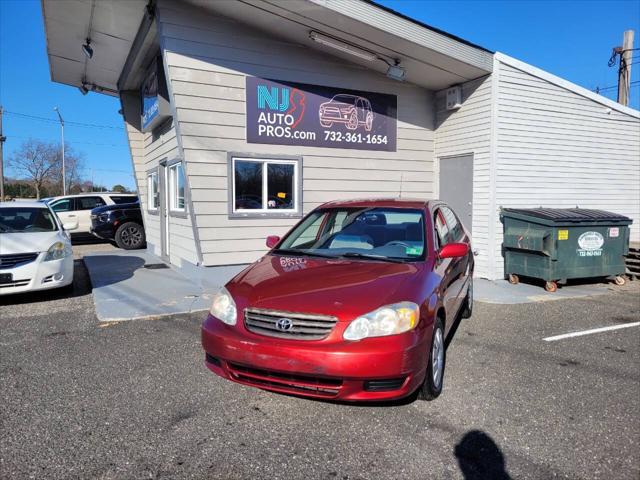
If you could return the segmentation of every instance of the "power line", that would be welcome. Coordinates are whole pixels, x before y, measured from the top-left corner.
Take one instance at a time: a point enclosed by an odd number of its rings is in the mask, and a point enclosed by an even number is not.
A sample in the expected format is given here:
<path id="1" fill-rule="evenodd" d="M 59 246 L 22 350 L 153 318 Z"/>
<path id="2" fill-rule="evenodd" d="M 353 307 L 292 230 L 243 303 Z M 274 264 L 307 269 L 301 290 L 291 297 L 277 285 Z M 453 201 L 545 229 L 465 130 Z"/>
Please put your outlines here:
<path id="1" fill-rule="evenodd" d="M 619 87 L 616 85 L 614 86 L 600 87 L 596 87 L 596 88 L 592 90 L 597 93 L 608 90 L 612 89 L 616 89 Z M 636 81 L 634 81 L 629 84 L 630 86 L 634 86 L 635 85 L 640 84 L 640 80 Z"/>
<path id="2" fill-rule="evenodd" d="M 65 143 L 74 144 L 80 144 L 96 146 L 115 147 L 121 148 L 122 147 L 127 147 L 127 145 L 125 144 L 119 144 L 97 143 L 93 142 L 75 141 L 71 141 L 65 140 Z M 27 139 L 32 138 L 34 137 L 15 135 L 11 135 L 10 138 L 16 138 Z"/>
<path id="3" fill-rule="evenodd" d="M 120 130 L 124 130 L 124 127 L 114 126 L 110 125 L 106 125 L 92 124 L 79 122 L 69 121 L 65 121 L 65 124 L 79 127 L 88 128 L 109 129 Z M 4 113 L 15 116 L 44 122 L 57 124 L 58 120 L 50 118 L 33 115 L 17 112 L 9 111 L 5 110 Z"/>

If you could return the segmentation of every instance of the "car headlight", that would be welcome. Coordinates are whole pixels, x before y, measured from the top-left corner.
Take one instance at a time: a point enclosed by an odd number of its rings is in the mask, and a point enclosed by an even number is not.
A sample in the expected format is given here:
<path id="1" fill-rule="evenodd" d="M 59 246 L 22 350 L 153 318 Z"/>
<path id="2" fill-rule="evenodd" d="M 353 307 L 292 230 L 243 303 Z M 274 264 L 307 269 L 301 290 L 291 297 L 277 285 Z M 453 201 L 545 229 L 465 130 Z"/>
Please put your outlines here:
<path id="1" fill-rule="evenodd" d="M 222 286 L 219 291 L 214 296 L 212 306 L 210 312 L 212 315 L 228 325 L 235 325 L 237 321 L 237 311 L 235 302 L 229 292 Z"/>
<path id="2" fill-rule="evenodd" d="M 411 302 L 403 302 L 385 306 L 357 318 L 350 323 L 343 335 L 345 340 L 359 340 L 370 337 L 375 337 L 393 335 L 409 331 L 415 328 L 419 321 L 419 306 Z"/>
<path id="3" fill-rule="evenodd" d="M 44 261 L 50 261 L 62 259 L 67 257 L 71 255 L 72 251 L 71 246 L 63 242 L 56 242 L 49 248 L 45 256 Z"/>
<path id="4" fill-rule="evenodd" d="M 98 215 L 97 218 L 100 223 L 107 223 L 109 220 L 109 215 L 108 213 L 105 213 Z"/>

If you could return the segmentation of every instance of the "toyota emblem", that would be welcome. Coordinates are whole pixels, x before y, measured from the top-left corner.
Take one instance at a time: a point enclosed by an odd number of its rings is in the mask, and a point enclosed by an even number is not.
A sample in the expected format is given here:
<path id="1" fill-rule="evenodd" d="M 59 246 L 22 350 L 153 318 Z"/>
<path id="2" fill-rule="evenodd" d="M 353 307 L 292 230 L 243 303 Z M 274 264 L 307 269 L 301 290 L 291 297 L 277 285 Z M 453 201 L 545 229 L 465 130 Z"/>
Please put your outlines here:
<path id="1" fill-rule="evenodd" d="M 277 328 L 282 331 L 290 331 L 293 327 L 293 322 L 291 319 L 287 318 L 281 318 L 277 321 L 276 326 Z"/>

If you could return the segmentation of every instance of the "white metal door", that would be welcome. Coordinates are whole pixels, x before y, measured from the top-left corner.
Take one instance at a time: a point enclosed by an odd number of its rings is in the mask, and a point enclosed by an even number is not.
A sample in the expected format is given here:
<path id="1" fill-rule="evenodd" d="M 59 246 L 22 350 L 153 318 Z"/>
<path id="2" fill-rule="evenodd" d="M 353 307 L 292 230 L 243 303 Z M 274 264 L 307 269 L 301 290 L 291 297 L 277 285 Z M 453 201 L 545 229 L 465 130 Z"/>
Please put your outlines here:
<path id="1" fill-rule="evenodd" d="M 439 179 L 439 198 L 448 204 L 452 208 L 468 231 L 472 233 L 473 169 L 473 153 L 464 155 L 449 157 L 443 157 L 439 159 L 440 170 Z"/>

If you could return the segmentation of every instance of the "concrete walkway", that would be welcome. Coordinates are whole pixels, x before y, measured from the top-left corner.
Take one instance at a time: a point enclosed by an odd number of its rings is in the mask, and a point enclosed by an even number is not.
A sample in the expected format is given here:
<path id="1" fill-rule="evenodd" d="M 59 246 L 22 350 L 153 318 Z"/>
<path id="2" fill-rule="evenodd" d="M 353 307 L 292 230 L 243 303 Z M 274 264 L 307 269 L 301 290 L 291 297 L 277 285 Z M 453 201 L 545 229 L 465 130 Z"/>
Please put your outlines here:
<path id="1" fill-rule="evenodd" d="M 181 269 L 166 265 L 156 256 L 144 250 L 132 251 L 112 250 L 86 253 L 83 258 L 93 285 L 93 295 L 97 316 L 102 321 L 117 321 L 150 318 L 190 312 L 205 311 L 210 308 L 212 294 L 243 268 L 243 266 Z M 474 279 L 474 296 L 476 301 L 497 304 L 521 304 L 602 295 L 619 288 L 611 283 L 585 283 L 562 286 L 554 293 L 546 292 L 541 285 L 522 283 L 513 286 L 506 281 L 491 281 L 483 279 Z"/>
<path id="2" fill-rule="evenodd" d="M 208 310 L 211 302 L 211 295 L 217 290 L 217 286 L 225 284 L 241 268 L 223 270 L 223 275 L 215 275 L 217 271 L 211 270 L 205 281 L 201 278 L 189 278 L 184 273 L 166 265 L 157 257 L 143 250 L 133 251 L 118 250 L 109 252 L 94 252 L 84 255 L 84 261 L 90 276 L 93 289 L 93 295 L 97 316 L 102 321 L 115 321 L 139 319 Z"/>
<path id="3" fill-rule="evenodd" d="M 552 293 L 546 291 L 541 284 L 520 283 L 513 285 L 505 280 L 492 281 L 484 279 L 474 279 L 474 296 L 476 301 L 497 304 L 519 304 L 587 297 L 609 293 L 613 290 L 620 289 L 615 284 L 604 281 L 600 283 L 574 283 L 559 287 L 557 291 Z"/>

